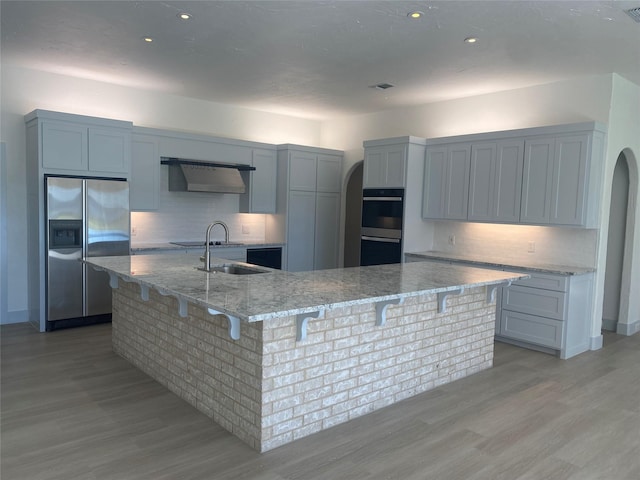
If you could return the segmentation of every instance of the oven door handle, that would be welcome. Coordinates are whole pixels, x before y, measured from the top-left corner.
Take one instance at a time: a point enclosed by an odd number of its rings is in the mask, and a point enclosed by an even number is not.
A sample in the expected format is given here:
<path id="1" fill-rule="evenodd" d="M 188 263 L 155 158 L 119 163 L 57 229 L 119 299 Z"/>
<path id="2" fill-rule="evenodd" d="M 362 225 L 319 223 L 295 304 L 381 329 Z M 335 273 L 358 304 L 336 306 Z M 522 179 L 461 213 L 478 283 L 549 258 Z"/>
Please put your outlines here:
<path id="1" fill-rule="evenodd" d="M 394 243 L 399 244 L 401 240 L 400 239 L 388 238 L 377 237 L 365 236 L 361 236 L 361 240 L 362 240 L 387 243 Z"/>
<path id="2" fill-rule="evenodd" d="M 403 198 L 401 197 L 363 197 L 362 200 L 365 201 L 395 201 L 402 202 Z"/>

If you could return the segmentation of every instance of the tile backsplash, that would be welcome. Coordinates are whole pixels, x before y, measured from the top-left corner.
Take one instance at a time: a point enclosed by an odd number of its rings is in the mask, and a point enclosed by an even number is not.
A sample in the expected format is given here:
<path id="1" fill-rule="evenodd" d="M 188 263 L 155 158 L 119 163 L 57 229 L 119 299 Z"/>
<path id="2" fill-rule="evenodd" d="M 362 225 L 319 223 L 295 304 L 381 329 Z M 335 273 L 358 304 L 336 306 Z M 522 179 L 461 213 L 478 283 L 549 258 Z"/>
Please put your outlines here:
<path id="1" fill-rule="evenodd" d="M 489 257 L 498 253 L 502 257 L 512 260 L 520 260 L 524 259 L 561 265 L 582 266 L 594 267 L 596 263 L 597 230 L 579 228 L 492 224 L 456 222 L 434 222 L 435 226 L 432 250 L 452 253 L 485 255 Z"/>
<path id="2" fill-rule="evenodd" d="M 165 167 L 161 171 L 161 188 L 158 211 L 149 212 L 131 212 L 131 247 L 142 244 L 165 243 L 173 241 L 204 241 L 207 225 L 219 219 L 229 226 L 230 240 L 240 242 L 262 242 L 265 238 L 265 214 L 247 214 L 239 213 L 239 195 L 233 194 L 186 192 L 169 192 L 167 188 L 167 171 Z M 216 227 L 211 232 L 212 240 L 224 240 L 224 230 L 220 227 Z"/>

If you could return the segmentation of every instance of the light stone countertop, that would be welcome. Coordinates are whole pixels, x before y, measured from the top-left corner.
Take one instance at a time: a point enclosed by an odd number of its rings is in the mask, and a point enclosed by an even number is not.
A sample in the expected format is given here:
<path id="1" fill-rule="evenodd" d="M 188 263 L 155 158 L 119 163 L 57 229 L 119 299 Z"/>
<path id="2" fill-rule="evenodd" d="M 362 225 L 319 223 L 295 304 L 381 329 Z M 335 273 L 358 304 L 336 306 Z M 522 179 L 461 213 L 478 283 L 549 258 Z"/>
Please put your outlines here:
<path id="1" fill-rule="evenodd" d="M 264 268 L 268 273 L 248 275 L 232 275 L 218 272 L 209 273 L 196 269 L 200 262 L 187 256 L 149 255 L 94 257 L 83 260 L 88 264 L 111 273 L 126 281 L 132 281 L 164 292 L 190 303 L 194 303 L 238 318 L 243 321 L 254 322 L 328 309 L 441 292 L 451 291 L 463 287 L 493 285 L 530 277 L 526 274 L 423 262 L 300 272 L 289 272 Z M 212 258 L 212 264 L 230 263 L 226 259 Z"/>
<path id="2" fill-rule="evenodd" d="M 595 268 L 591 267 L 558 265 L 553 264 L 530 261 L 515 260 L 497 255 L 491 257 L 469 254 L 456 254 L 447 252 L 435 251 L 424 251 L 422 252 L 406 252 L 405 256 L 429 260 L 433 260 L 457 262 L 476 265 L 480 268 L 485 267 L 523 270 L 534 272 L 547 273 L 565 275 L 582 275 L 595 272 Z"/>

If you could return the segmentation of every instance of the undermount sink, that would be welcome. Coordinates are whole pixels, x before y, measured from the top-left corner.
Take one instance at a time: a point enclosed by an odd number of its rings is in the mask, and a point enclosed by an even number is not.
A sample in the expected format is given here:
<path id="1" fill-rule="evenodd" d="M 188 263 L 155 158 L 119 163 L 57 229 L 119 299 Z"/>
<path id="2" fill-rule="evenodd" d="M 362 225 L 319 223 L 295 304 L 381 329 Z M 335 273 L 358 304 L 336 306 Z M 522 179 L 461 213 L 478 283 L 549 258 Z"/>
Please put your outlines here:
<path id="1" fill-rule="evenodd" d="M 223 264 L 213 265 L 209 271 L 210 272 L 216 272 L 229 274 L 236 275 L 246 275 L 253 274 L 268 273 L 268 270 L 264 270 L 262 269 L 239 264 L 229 263 L 231 264 Z"/>

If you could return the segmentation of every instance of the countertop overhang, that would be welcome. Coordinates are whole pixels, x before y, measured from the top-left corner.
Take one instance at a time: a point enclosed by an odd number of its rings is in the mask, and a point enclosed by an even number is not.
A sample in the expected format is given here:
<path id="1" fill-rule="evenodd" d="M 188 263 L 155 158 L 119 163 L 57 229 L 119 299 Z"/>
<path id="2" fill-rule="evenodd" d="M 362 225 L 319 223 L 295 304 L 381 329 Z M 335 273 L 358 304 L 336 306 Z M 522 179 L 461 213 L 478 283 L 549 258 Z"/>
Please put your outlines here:
<path id="1" fill-rule="evenodd" d="M 127 282 L 135 282 L 146 288 L 153 288 L 165 295 L 174 295 L 179 301 L 193 303 L 248 322 L 255 322 L 288 316 L 310 313 L 323 309 L 336 308 L 368 303 L 390 301 L 425 294 L 453 293 L 467 287 L 496 286 L 529 277 L 527 274 L 460 266 L 420 262 L 300 272 L 289 272 L 269 269 L 268 273 L 249 275 L 231 275 L 219 272 L 209 273 L 196 269 L 201 265 L 197 260 L 180 256 L 154 255 L 91 257 L 83 261 L 99 270 L 107 271 L 113 278 L 117 277 Z M 212 264 L 230 263 L 226 259 L 212 258 Z"/>

